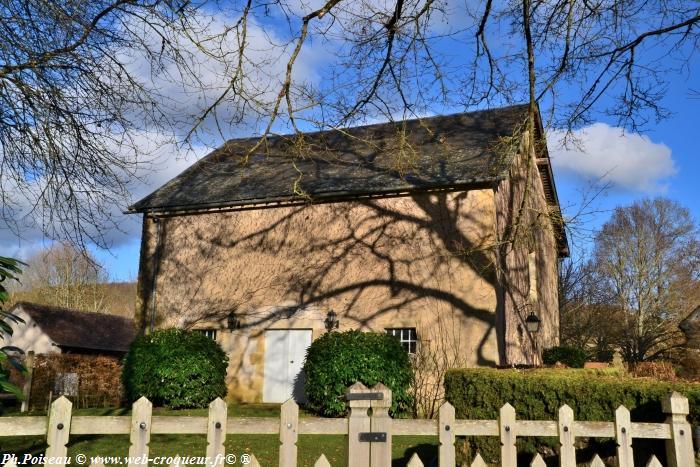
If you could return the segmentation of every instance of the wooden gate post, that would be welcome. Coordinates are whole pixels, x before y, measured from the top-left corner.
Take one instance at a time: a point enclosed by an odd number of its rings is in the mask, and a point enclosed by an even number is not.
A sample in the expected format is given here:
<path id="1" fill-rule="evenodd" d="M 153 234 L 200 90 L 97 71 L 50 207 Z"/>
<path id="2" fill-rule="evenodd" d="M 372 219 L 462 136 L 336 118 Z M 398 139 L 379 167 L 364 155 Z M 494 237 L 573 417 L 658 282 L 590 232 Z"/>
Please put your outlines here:
<path id="1" fill-rule="evenodd" d="M 143 466 L 145 460 L 149 458 L 149 447 L 151 431 L 152 413 L 152 404 L 147 398 L 143 396 L 132 404 L 132 412 L 130 436 L 129 459 L 128 467 L 136 467 Z"/>
<path id="2" fill-rule="evenodd" d="M 689 406 L 688 399 L 677 392 L 673 391 L 662 402 L 662 411 L 668 415 L 667 420 L 671 429 L 671 439 L 666 441 L 666 447 L 667 459 L 669 467 L 681 467 L 694 465 L 694 456 L 692 442 L 692 429 L 686 418 L 689 413 Z"/>
<path id="3" fill-rule="evenodd" d="M 634 467 L 631 430 L 631 422 L 629 410 L 621 404 L 615 412 L 615 424 L 616 440 L 618 445 L 617 450 L 619 467 Z"/>
<path id="4" fill-rule="evenodd" d="M 62 396 L 52 403 L 48 419 L 47 438 L 47 448 L 45 454 L 46 464 L 55 467 L 61 467 L 65 466 L 67 454 L 67 449 L 66 445 L 69 440 L 69 436 L 71 424 L 72 403 L 66 397 Z"/>
<path id="5" fill-rule="evenodd" d="M 375 399 L 371 400 L 372 413 L 370 426 L 373 433 L 386 433 L 385 441 L 370 442 L 370 463 L 371 467 L 391 467 L 392 455 L 392 421 L 388 412 L 392 404 L 392 391 L 383 384 L 379 383 L 372 387 L 372 392 L 382 394 L 382 399 Z"/>
<path id="6" fill-rule="evenodd" d="M 369 443 L 360 441 L 360 433 L 369 432 L 371 428 L 370 419 L 368 415 L 368 410 L 371 404 L 371 400 L 361 400 L 353 399 L 353 395 L 367 393 L 371 392 L 361 382 L 357 382 L 349 387 L 346 395 L 350 409 L 348 424 L 348 467 L 368 467 L 370 464 L 370 447 Z"/>
<path id="7" fill-rule="evenodd" d="M 208 464 L 213 467 L 220 467 L 224 465 L 225 448 L 224 444 L 226 439 L 227 425 L 227 404 L 218 396 L 209 406 L 207 436 L 207 443 L 206 455 L 208 459 Z"/>
<path id="8" fill-rule="evenodd" d="M 499 420 L 499 430 L 501 445 L 501 463 L 502 467 L 517 467 L 517 452 L 515 443 L 517 434 L 515 429 L 516 423 L 516 417 L 515 410 L 508 402 L 500 409 Z"/>
<path id="9" fill-rule="evenodd" d="M 280 442 L 279 453 L 279 467 L 296 467 L 297 463 L 297 457 L 298 425 L 299 407 L 293 399 L 290 399 L 281 405 L 280 422 L 280 434 L 279 438 Z"/>
<path id="10" fill-rule="evenodd" d="M 558 430 L 560 446 L 560 467 L 576 467 L 575 440 L 575 434 L 573 433 L 574 417 L 573 409 L 565 404 L 559 410 Z"/>

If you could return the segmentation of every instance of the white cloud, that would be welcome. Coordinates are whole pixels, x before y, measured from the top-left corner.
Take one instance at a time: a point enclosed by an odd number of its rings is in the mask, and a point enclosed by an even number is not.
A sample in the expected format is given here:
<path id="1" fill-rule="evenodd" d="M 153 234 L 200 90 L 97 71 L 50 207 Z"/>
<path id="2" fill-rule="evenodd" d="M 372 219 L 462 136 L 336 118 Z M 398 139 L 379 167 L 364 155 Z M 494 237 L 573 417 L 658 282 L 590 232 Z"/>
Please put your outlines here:
<path id="1" fill-rule="evenodd" d="M 632 133 L 626 133 L 620 128 L 610 126 L 604 123 L 596 123 L 574 132 L 574 141 L 564 145 L 565 132 L 556 130 L 547 133 L 548 144 L 553 166 L 558 170 L 576 175 L 586 179 L 598 179 L 612 183 L 615 188 L 649 193 L 664 192 L 667 188 L 667 178 L 676 174 L 677 170 L 672 158 L 671 149 L 663 143 L 654 143 L 648 136 Z"/>
<path id="2" fill-rule="evenodd" d="M 254 130 L 256 113 L 266 114 L 279 93 L 285 76 L 287 64 L 296 43 L 286 38 L 284 29 L 260 24 L 256 17 L 249 17 L 246 29 L 246 43 L 242 63 L 243 73 L 234 93 L 229 87 L 239 59 L 238 37 L 233 27 L 241 18 L 222 14 L 214 15 L 201 11 L 187 20 L 191 27 L 187 35 L 177 30 L 169 30 L 168 38 L 180 55 L 176 61 L 170 55 L 157 67 L 152 67 L 152 59 L 147 54 L 126 50 L 120 55 L 131 75 L 155 91 L 161 99 L 161 110 L 165 112 L 182 136 L 188 132 L 206 109 L 219 102 L 212 114 L 199 124 L 198 140 L 221 143 L 223 138 L 247 136 Z M 307 41 L 295 61 L 293 75 L 292 93 L 295 106 L 303 109 L 309 102 L 299 102 L 298 87 L 318 84 L 321 79 L 318 71 L 331 54 L 319 43 Z M 144 24 L 131 25 L 155 56 L 161 47 L 161 38 Z M 287 109 L 283 106 L 281 114 Z"/>
<path id="3" fill-rule="evenodd" d="M 135 202 L 149 194 L 177 175 L 207 153 L 211 148 L 200 146 L 185 150 L 175 143 L 173 138 L 160 133 L 151 131 L 131 134 L 132 144 L 138 147 L 148 162 L 138 165 L 134 175 L 129 183 L 130 199 L 121 204 L 110 206 L 109 213 L 117 226 L 103 231 L 103 238 L 108 245 L 116 247 L 129 243 L 140 236 L 142 219 L 140 215 L 131 215 L 123 213 L 131 202 Z M 27 199 L 17 195 L 18 202 L 14 207 L 13 217 L 18 225 L 9 225 L 0 218 L 0 250 L 2 254 L 25 259 L 40 249 L 50 245 L 51 241 L 46 238 L 43 232 L 41 218 L 41 208 L 33 209 L 32 203 Z M 37 189 L 41 187 L 42 179 L 32 181 Z M 120 148 L 126 152 L 132 149 Z M 114 151 L 119 151 L 120 147 L 115 147 Z"/>
<path id="4" fill-rule="evenodd" d="M 163 110 L 172 122 L 175 135 L 168 135 L 156 130 L 131 131 L 128 136 L 129 144 L 122 146 L 116 143 L 111 144 L 113 152 L 123 154 L 124 159 L 134 160 L 133 148 L 138 148 L 140 164 L 134 174 L 123 174 L 129 181 L 128 186 L 131 199 L 110 207 L 110 214 L 118 228 L 111 228 L 102 234 L 107 244 L 117 247 L 131 242 L 140 235 L 141 216 L 122 214 L 129 204 L 142 198 L 171 179 L 229 137 L 248 136 L 252 127 L 244 121 L 225 129 L 219 134 L 213 118 L 208 118 L 200 127 L 203 133 L 192 142 L 195 147 L 188 151 L 177 143 L 192 126 L 197 116 L 217 99 L 226 88 L 230 79 L 231 70 L 222 59 L 203 54 L 186 36 L 173 33 L 172 41 L 177 44 L 191 74 L 186 75 L 171 61 L 165 60 L 160 68 L 152 68 L 145 54 L 126 49 L 120 56 L 129 71 L 149 89 L 154 89 L 162 99 Z M 270 102 L 277 94 L 292 47 L 274 30 L 269 30 L 251 19 L 248 28 L 245 79 L 248 93 L 261 101 Z M 35 209 L 32 200 L 6 184 L 6 188 L 16 202 L 10 215 L 15 225 L 0 218 L 0 250 L 2 254 L 24 258 L 51 243 L 44 234 L 42 205 Z M 298 57 L 293 78 L 300 84 L 319 82 L 318 63 L 327 57 L 326 52 L 310 42 Z M 198 40 L 221 33 L 238 19 L 220 15 L 215 16 L 203 13 L 192 21 L 200 24 L 202 36 Z M 149 28 L 141 25 L 140 33 L 149 47 L 156 51 L 160 49 L 160 41 Z M 230 102 L 223 102 L 217 113 L 223 122 L 235 120 Z M 218 52 L 231 55 L 235 43 L 230 34 Z M 37 178 L 29 183 L 33 193 L 40 192 L 42 180 Z M 140 25 L 130 24 L 136 32 Z M 7 215 L 9 207 L 3 206 Z"/>

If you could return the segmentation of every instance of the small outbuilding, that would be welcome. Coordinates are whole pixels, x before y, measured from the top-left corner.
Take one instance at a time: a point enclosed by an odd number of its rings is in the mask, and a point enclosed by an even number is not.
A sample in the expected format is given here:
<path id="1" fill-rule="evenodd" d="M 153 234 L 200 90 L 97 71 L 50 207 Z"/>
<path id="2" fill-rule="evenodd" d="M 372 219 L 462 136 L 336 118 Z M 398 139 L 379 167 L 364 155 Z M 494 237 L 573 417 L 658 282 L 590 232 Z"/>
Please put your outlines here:
<path id="1" fill-rule="evenodd" d="M 23 389 L 25 399 L 22 404 L 22 410 L 44 410 L 56 396 L 63 395 L 70 397 L 76 407 L 119 406 L 124 398 L 121 383 L 121 360 L 136 335 L 133 320 L 104 313 L 88 312 L 18 301 L 9 311 L 21 319 L 24 323 L 12 323 L 13 332 L 4 343 L 21 348 L 25 353 L 25 365 L 28 371 L 25 375 L 13 374 L 13 382 Z"/>
<path id="2" fill-rule="evenodd" d="M 32 351 L 36 354 L 71 353 L 110 355 L 122 355 L 127 351 L 136 334 L 132 320 L 113 315 L 91 312 L 86 312 L 70 309 L 25 302 L 20 302 L 13 306 L 10 312 L 22 319 L 24 323 L 12 323 L 13 333 L 5 344 L 18 347 L 26 352 Z"/>

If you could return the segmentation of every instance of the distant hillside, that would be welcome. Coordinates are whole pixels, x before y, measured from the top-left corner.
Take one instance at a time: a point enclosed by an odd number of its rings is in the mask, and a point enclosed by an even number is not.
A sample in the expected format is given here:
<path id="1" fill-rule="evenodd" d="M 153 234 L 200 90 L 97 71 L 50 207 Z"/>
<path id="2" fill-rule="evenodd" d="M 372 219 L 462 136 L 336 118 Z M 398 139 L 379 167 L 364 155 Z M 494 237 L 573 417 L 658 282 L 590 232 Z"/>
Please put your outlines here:
<path id="1" fill-rule="evenodd" d="M 98 312 L 106 313 L 124 317 L 130 319 L 134 318 L 136 295 L 136 282 L 116 282 L 112 283 L 92 284 L 92 295 L 99 297 L 99 305 L 96 307 Z M 61 306 L 66 306 L 66 303 L 57 303 L 55 290 L 44 288 L 18 291 L 13 292 L 11 298 L 11 303 L 22 301 L 26 301 L 44 305 Z M 93 311 L 91 308 L 83 311 Z"/>

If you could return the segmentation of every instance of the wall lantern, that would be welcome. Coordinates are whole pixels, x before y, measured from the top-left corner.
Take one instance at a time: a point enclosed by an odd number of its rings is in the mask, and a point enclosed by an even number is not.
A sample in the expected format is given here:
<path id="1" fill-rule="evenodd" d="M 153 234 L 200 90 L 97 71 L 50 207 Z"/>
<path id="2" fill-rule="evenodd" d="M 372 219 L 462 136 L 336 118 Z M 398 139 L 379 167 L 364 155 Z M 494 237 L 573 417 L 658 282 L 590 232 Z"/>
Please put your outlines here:
<path id="1" fill-rule="evenodd" d="M 337 316 L 337 313 L 335 312 L 331 309 L 327 314 L 326 319 L 325 317 L 324 323 L 326 328 L 329 332 L 335 329 L 339 329 L 339 320 Z"/>
<path id="2" fill-rule="evenodd" d="M 239 329 L 241 324 L 239 319 L 236 315 L 234 311 L 233 311 L 228 314 L 227 319 L 227 328 L 232 331 L 238 329 Z"/>
<path id="3" fill-rule="evenodd" d="M 530 313 L 525 320 L 526 325 L 528 332 L 533 333 L 537 333 L 540 328 L 541 320 L 534 312 L 530 312 Z"/>

